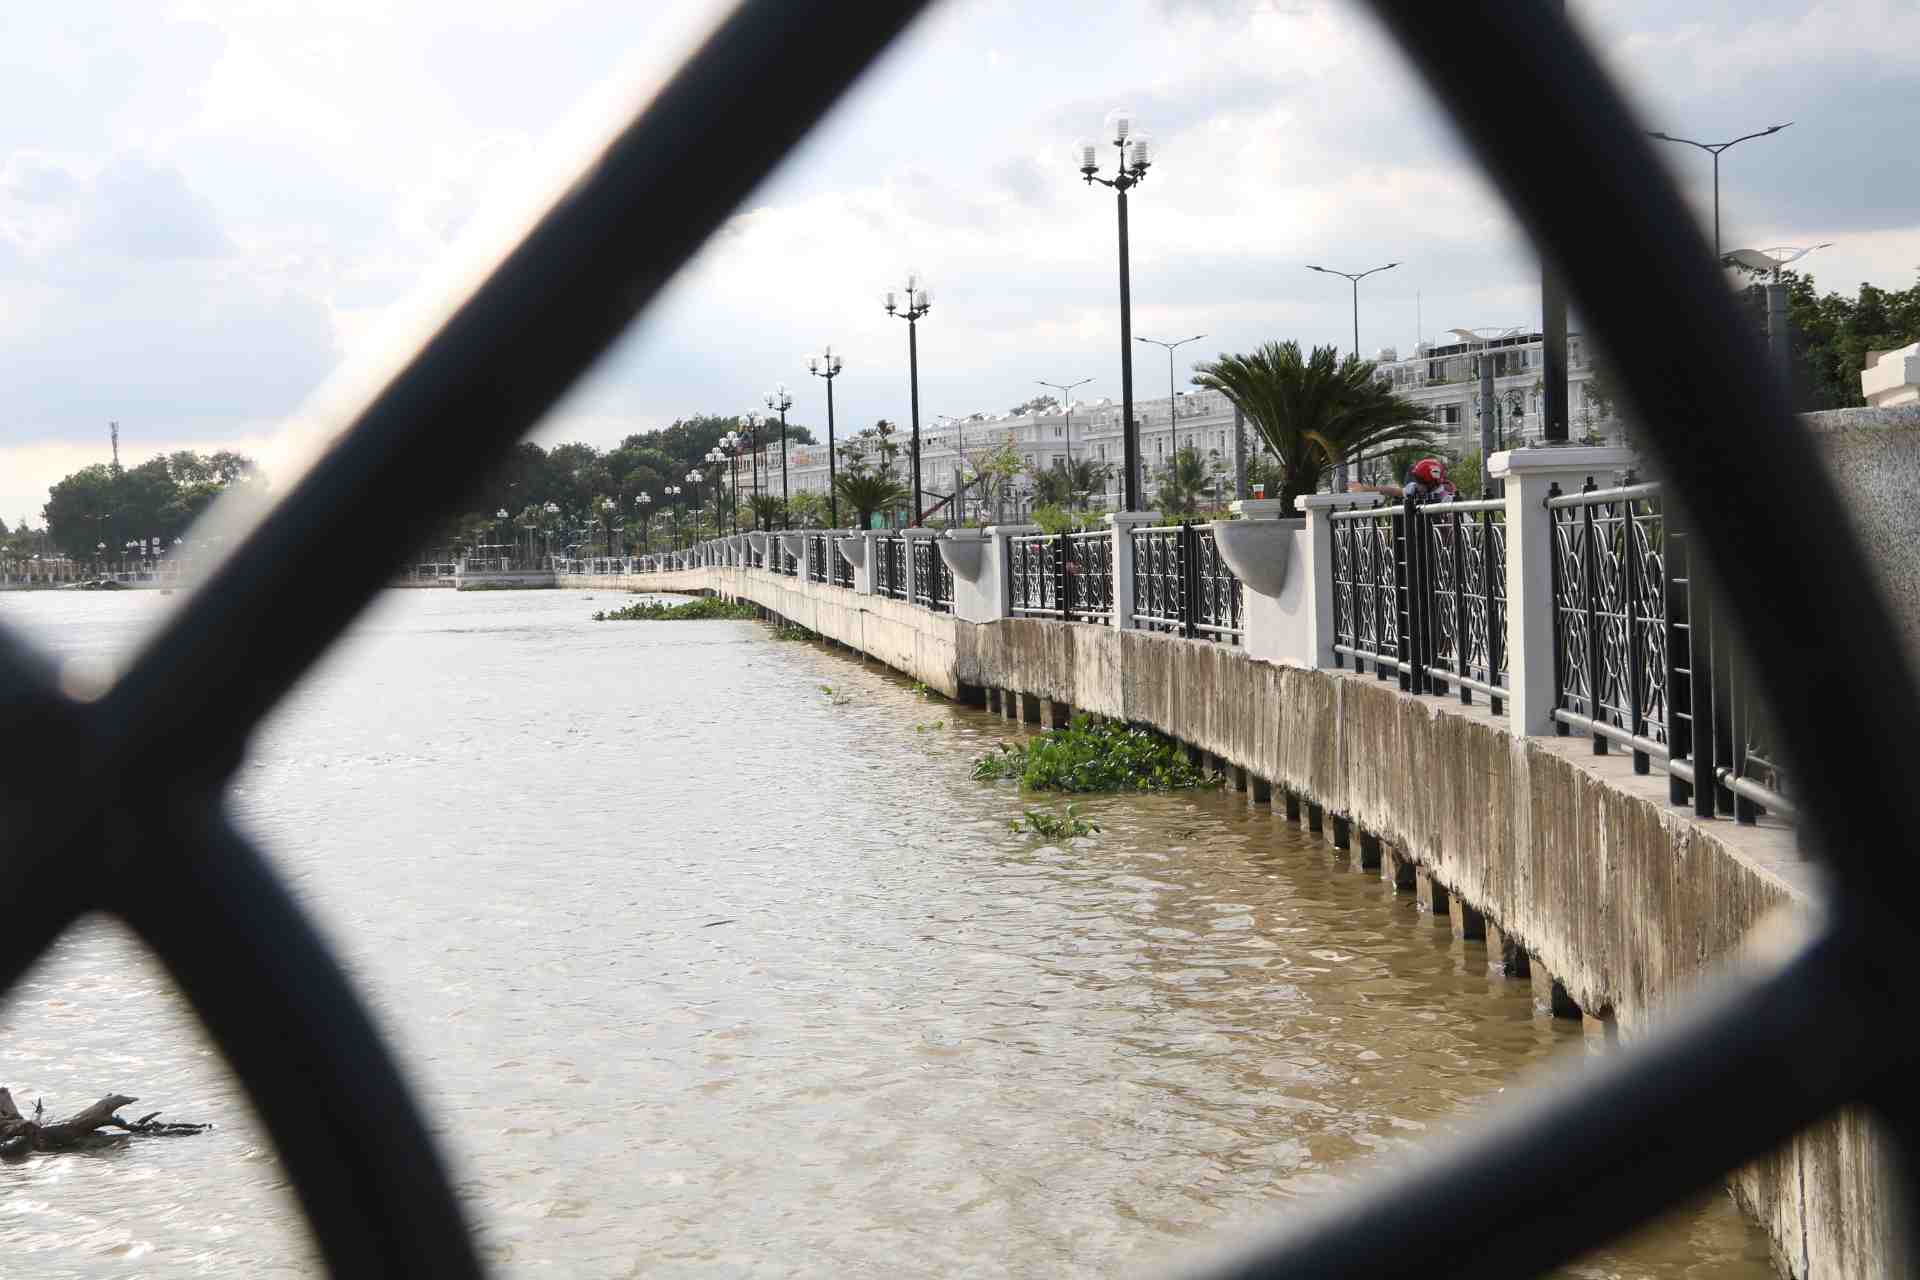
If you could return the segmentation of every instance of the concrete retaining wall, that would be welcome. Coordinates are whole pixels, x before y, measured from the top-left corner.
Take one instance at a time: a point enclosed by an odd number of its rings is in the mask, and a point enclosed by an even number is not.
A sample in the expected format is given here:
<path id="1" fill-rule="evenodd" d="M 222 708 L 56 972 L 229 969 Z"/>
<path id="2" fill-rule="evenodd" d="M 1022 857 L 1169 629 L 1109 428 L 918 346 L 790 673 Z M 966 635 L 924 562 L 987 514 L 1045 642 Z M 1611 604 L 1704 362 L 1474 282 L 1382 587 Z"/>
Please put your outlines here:
<path id="1" fill-rule="evenodd" d="M 1412 696 L 1370 676 L 1270 665 L 1232 647 L 1133 630 L 1022 619 L 973 624 L 894 601 L 749 570 L 707 569 L 635 579 L 576 579 L 586 585 L 708 592 L 748 600 L 895 667 L 954 698 L 996 688 L 1150 726 L 1228 762 L 1329 816 L 1325 831 L 1360 832 L 1393 846 L 1384 864 L 1391 877 L 1396 853 L 1528 955 L 1537 991 L 1557 985 L 1583 1012 L 1627 1037 L 1652 1025 L 1661 1007 L 1737 946 L 1770 911 L 1814 901 L 1815 881 L 1786 828 L 1705 821 L 1667 803 L 1665 777 L 1635 777 L 1627 756 L 1594 757 L 1587 738 L 1514 737 L 1507 720 L 1444 698 Z M 1782 1269 L 1801 1277 L 1906 1275 L 1884 1145 L 1867 1119 L 1848 1113 L 1810 1131 L 1734 1178 L 1734 1192 L 1770 1234 Z"/>

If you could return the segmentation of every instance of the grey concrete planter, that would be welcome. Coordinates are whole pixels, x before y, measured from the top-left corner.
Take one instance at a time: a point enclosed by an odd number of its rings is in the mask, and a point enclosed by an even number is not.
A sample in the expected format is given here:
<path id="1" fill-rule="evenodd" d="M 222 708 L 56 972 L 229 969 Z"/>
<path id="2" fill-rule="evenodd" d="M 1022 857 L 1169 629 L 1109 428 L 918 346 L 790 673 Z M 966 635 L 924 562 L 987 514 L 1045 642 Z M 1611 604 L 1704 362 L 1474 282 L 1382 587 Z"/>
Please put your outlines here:
<path id="1" fill-rule="evenodd" d="M 769 541 L 768 532 L 755 530 L 750 532 L 745 535 L 752 550 L 763 555 L 767 552 Z"/>
<path id="2" fill-rule="evenodd" d="M 839 538 L 837 545 L 839 553 L 854 569 L 863 569 L 865 562 L 866 539 L 858 534 Z"/>
<path id="3" fill-rule="evenodd" d="M 1297 519 L 1282 520 L 1260 519 L 1256 520 L 1216 521 L 1210 524 L 1221 558 L 1248 590 L 1264 596 L 1277 598 L 1286 582 L 1289 562 L 1288 545 L 1294 533 L 1304 522 Z"/>
<path id="4" fill-rule="evenodd" d="M 948 569 L 958 578 L 970 583 L 978 581 L 982 566 L 987 534 L 977 530 L 949 530 L 937 542 L 940 554 Z"/>
<path id="5" fill-rule="evenodd" d="M 802 531 L 791 531 L 778 534 L 782 549 L 788 554 L 798 559 L 804 559 L 806 533 Z"/>

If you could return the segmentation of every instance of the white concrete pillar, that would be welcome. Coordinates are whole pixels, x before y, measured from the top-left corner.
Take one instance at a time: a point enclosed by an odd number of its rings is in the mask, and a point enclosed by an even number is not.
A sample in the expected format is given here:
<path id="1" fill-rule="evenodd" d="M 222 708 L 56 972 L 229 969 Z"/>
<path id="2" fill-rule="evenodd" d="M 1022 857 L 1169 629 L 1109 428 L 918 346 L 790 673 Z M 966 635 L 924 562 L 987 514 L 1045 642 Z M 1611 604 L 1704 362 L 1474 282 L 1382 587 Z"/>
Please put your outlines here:
<path id="1" fill-rule="evenodd" d="M 979 623 L 995 621 L 1007 616 L 1007 594 L 1002 575 L 1004 559 L 994 551 L 1000 542 L 986 529 L 949 529 L 937 545 L 954 576 L 954 616 L 967 621 Z"/>
<path id="2" fill-rule="evenodd" d="M 1512 731 L 1517 735 L 1545 735 L 1554 732 L 1554 650 L 1551 529 L 1545 498 L 1555 484 L 1562 493 L 1578 492 L 1590 476 L 1602 488 L 1615 484 L 1615 473 L 1632 465 L 1632 452 L 1619 447 L 1545 446 L 1494 453 L 1489 463 L 1492 477 L 1506 481 L 1507 635 L 1510 696 L 1507 703 Z"/>
<path id="3" fill-rule="evenodd" d="M 1305 575 L 1305 596 L 1302 609 L 1310 634 L 1307 665 L 1314 669 L 1331 669 L 1340 665 L 1333 648 L 1336 637 L 1334 622 L 1333 539 L 1331 516 L 1334 511 L 1376 507 L 1385 500 L 1379 495 L 1351 494 L 1310 494 L 1295 497 L 1295 506 L 1306 518 L 1303 552 Z"/>
<path id="4" fill-rule="evenodd" d="M 1162 521 L 1162 514 L 1156 511 L 1108 513 L 1104 518 L 1113 532 L 1114 544 L 1112 557 L 1114 618 L 1116 628 L 1134 629 L 1134 562 L 1132 532 L 1133 528 L 1157 525 Z"/>

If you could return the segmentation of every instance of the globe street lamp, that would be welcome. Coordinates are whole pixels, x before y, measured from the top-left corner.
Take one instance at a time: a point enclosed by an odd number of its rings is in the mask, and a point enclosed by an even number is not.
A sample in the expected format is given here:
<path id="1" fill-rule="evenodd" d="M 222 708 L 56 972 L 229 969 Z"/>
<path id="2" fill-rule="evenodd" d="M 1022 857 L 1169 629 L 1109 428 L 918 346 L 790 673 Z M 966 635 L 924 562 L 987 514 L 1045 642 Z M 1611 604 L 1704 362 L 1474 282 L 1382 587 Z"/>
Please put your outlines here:
<path id="1" fill-rule="evenodd" d="M 1721 243 L 1719 178 L 1719 159 L 1722 152 L 1742 142 L 1776 133 L 1790 126 L 1794 122 L 1786 122 L 1724 142 L 1710 143 L 1675 137 L 1659 131 L 1649 131 L 1649 136 L 1656 139 L 1693 146 L 1709 153 L 1713 159 L 1714 219 L 1714 252 L 1716 264 L 1720 262 L 1722 254 Z"/>
<path id="2" fill-rule="evenodd" d="M 1367 276 L 1397 267 L 1399 262 L 1392 262 L 1357 273 L 1344 272 L 1308 264 L 1307 269 L 1322 273 L 1335 275 L 1349 280 L 1352 287 L 1353 355 L 1357 362 L 1360 358 L 1360 348 L 1358 336 L 1358 283 Z M 1347 483 L 1347 461 L 1344 455 L 1335 460 L 1334 492 L 1345 493 Z"/>
<path id="3" fill-rule="evenodd" d="M 794 400 L 783 384 L 776 384 L 776 388 L 765 397 L 765 402 L 770 410 L 777 411 L 780 419 L 780 439 L 782 454 L 782 517 L 781 522 L 783 530 L 791 527 L 788 505 L 786 415 Z"/>
<path id="4" fill-rule="evenodd" d="M 720 446 L 717 444 L 702 457 L 713 469 L 713 476 L 715 484 L 715 535 L 718 536 L 719 530 L 718 518 L 723 477 L 719 467 L 727 461 L 727 456 Z"/>
<path id="5" fill-rule="evenodd" d="M 697 510 L 698 496 L 698 487 L 703 479 L 703 474 L 697 467 L 689 471 L 685 477 L 686 482 L 693 487 L 693 502 L 697 505 L 693 515 L 695 523 L 690 531 L 689 543 L 693 542 L 693 535 L 697 533 L 699 515 Z"/>
<path id="6" fill-rule="evenodd" d="M 906 320 L 909 327 L 911 433 L 913 525 L 918 527 L 923 507 L 921 477 L 921 458 L 917 374 L 917 321 L 930 311 L 931 295 L 918 271 L 909 269 L 904 288 L 900 293 L 888 289 L 883 296 L 883 304 L 887 314 Z"/>
<path id="7" fill-rule="evenodd" d="M 643 491 L 635 497 L 635 504 L 639 509 L 639 514 L 643 544 L 643 555 L 649 548 L 650 509 L 653 499 L 650 492 Z"/>
<path id="8" fill-rule="evenodd" d="M 1174 454 L 1178 453 L 1177 422 L 1176 408 L 1174 352 L 1177 347 L 1204 338 L 1206 334 L 1198 334 L 1191 337 L 1171 342 L 1142 337 L 1136 337 L 1137 341 L 1148 344 L 1161 346 L 1166 350 L 1169 364 L 1169 420 Z"/>
<path id="9" fill-rule="evenodd" d="M 545 539 L 547 555 L 551 558 L 552 542 L 552 520 L 559 514 L 560 509 L 556 503 L 548 501 L 541 509 L 546 518 L 543 524 L 543 531 Z"/>
<path id="10" fill-rule="evenodd" d="M 720 448 L 726 451 L 731 485 L 730 512 L 730 528 L 732 533 L 738 534 L 737 507 L 738 507 L 739 479 L 737 460 L 743 437 L 737 432 L 727 432 L 719 441 Z"/>
<path id="11" fill-rule="evenodd" d="M 760 528 L 761 512 L 758 500 L 761 495 L 760 473 L 762 457 L 760 445 L 759 430 L 762 420 L 756 411 L 750 410 L 740 416 L 740 421 L 751 455 L 752 467 L 752 495 L 750 499 L 755 529 Z"/>
<path id="12" fill-rule="evenodd" d="M 1097 182 L 1114 190 L 1117 195 L 1123 410 L 1124 504 L 1127 510 L 1139 510 L 1139 447 L 1133 417 L 1129 238 L 1128 231 L 1127 192 L 1142 182 L 1154 156 L 1149 136 L 1135 130 L 1132 110 L 1121 108 L 1108 113 L 1104 128 L 1117 152 L 1115 175 L 1112 179 L 1099 177 L 1098 149 L 1095 143 L 1083 141 L 1075 145 L 1080 172 L 1089 186 Z"/>
<path id="13" fill-rule="evenodd" d="M 601 505 L 606 525 L 606 554 L 610 558 L 614 555 L 612 540 L 614 513 L 618 507 L 612 498 L 602 496 Z"/>
<path id="14" fill-rule="evenodd" d="M 841 372 L 843 364 L 841 357 L 828 344 L 818 356 L 807 356 L 806 363 L 810 374 L 825 379 L 827 392 L 829 447 L 829 483 L 830 527 L 838 528 L 835 458 L 836 450 L 833 381 Z"/>
<path id="15" fill-rule="evenodd" d="M 663 489 L 663 493 L 668 500 L 671 524 L 670 541 L 670 550 L 677 548 L 678 536 L 678 518 L 677 507 L 672 503 L 673 499 L 678 497 L 682 491 L 681 486 L 667 486 Z"/>

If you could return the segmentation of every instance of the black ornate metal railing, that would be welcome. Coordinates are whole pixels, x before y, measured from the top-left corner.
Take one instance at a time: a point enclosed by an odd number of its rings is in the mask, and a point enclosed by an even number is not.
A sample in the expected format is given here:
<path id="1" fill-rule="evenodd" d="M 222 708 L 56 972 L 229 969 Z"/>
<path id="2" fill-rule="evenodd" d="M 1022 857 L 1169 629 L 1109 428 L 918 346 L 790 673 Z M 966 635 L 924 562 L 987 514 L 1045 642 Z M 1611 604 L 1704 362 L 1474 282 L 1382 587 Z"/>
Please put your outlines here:
<path id="1" fill-rule="evenodd" d="M 806 565 L 806 576 L 809 581 L 825 584 L 830 580 L 831 570 L 829 559 L 833 554 L 829 539 L 825 534 L 809 534 L 806 543 L 807 560 Z"/>
<path id="2" fill-rule="evenodd" d="M 1408 609 L 1406 508 L 1393 504 L 1330 513 L 1335 662 L 1352 657 L 1357 671 L 1370 664 L 1377 678 L 1400 674 L 1402 686 L 1411 688 L 1413 667 L 1406 640 L 1410 632 Z"/>
<path id="3" fill-rule="evenodd" d="M 1341 1273 L 1382 1279 L 1533 1274 L 1573 1260 L 1849 1105 L 1876 1108 L 1884 1147 L 1913 1167 L 1917 1141 L 1904 1095 L 1913 1067 L 1900 973 L 1920 938 L 1898 907 L 1910 890 L 1897 846 L 1919 761 L 1920 684 L 1835 487 L 1735 311 L 1714 255 L 1615 87 L 1556 7 L 1466 0 L 1466 8 L 1380 1 L 1374 7 L 1511 200 L 1610 353 L 1679 497 L 1714 516 L 1688 530 L 1687 560 L 1714 558 L 1717 596 L 1689 590 L 1690 684 L 1741 689 L 1721 634 L 1737 619 L 1779 723 L 1732 732 L 1738 698 L 1717 699 L 1697 727 L 1763 760 L 1770 741 L 1793 740 L 1802 838 L 1826 866 L 1829 903 L 1808 943 L 1471 1139 L 1439 1160 L 1292 1218 L 1289 1231 L 1209 1273 L 1244 1280 Z M 352 620 L 388 575 L 393 546 L 420 546 L 465 490 L 570 387 L 920 6 L 805 6 L 748 0 L 704 44 L 408 362 L 364 403 L 351 426 L 99 700 L 69 698 L 43 663 L 0 632 L 0 705 L 14 734 L 56 744 L 0 770 L 6 880 L 15 899 L 36 905 L 0 937 L 0 980 L 8 986 L 84 910 L 113 911 L 137 931 L 180 983 L 268 1125 L 333 1275 L 479 1276 L 475 1247 L 422 1115 L 339 965 L 268 864 L 222 813 L 218 797 L 250 730 Z M 1895 1182 L 1884 1193 L 1896 1231 L 1916 1219 L 1913 1186 Z M 1779 476 L 1794 477 L 1793 520 L 1780 518 Z M 1846 660 L 1831 658 L 1833 617 L 1847 620 Z M 1677 757 L 1683 718 L 1674 681 L 1668 731 Z M 632 235 L 630 210 L 657 209 L 646 236 Z M 1682 539 L 1663 530 L 1670 581 Z M 1645 324 L 1647 298 L 1657 292 L 1663 324 Z"/>
<path id="4" fill-rule="evenodd" d="M 935 612 L 951 612 L 953 601 L 953 577 L 932 538 L 918 537 L 909 540 L 910 546 L 909 552 L 912 575 L 912 601 Z"/>
<path id="5" fill-rule="evenodd" d="M 1792 815 L 1776 750 L 1769 746 L 1768 722 L 1722 624 L 1715 626 L 1713 602 L 1692 558 L 1686 533 L 1669 518 L 1660 484 L 1641 484 L 1600 490 L 1590 478 L 1581 492 L 1548 498 L 1554 629 L 1554 716 L 1558 730 L 1591 735 L 1596 755 L 1619 745 L 1632 753 L 1634 771 L 1644 774 L 1656 763 L 1668 773 L 1673 803 L 1692 803 L 1703 817 L 1725 812 L 1746 823 L 1766 812 Z M 1703 760 L 1713 785 L 1699 787 Z"/>
<path id="6" fill-rule="evenodd" d="M 873 558 L 873 593 L 885 597 L 904 600 L 911 600 L 910 565 L 905 538 L 898 535 L 889 535 L 871 539 Z"/>
<path id="7" fill-rule="evenodd" d="M 1014 616 L 1111 624 L 1113 617 L 1113 534 L 1105 530 L 1076 533 L 1018 535 L 1010 537 L 1009 608 Z"/>
<path id="8" fill-rule="evenodd" d="M 854 567 L 840 551 L 840 540 L 830 537 L 828 541 L 830 562 L 829 579 L 832 584 L 851 590 L 855 587 Z"/>
<path id="9" fill-rule="evenodd" d="M 1237 644 L 1243 639 L 1242 587 L 1220 556 L 1210 527 L 1192 523 L 1131 529 L 1133 556 L 1133 622 L 1136 627 Z"/>
<path id="10" fill-rule="evenodd" d="M 1502 499 L 1428 505 L 1417 510 L 1425 559 L 1420 566 L 1428 641 L 1426 673 L 1430 687 L 1438 691 L 1451 685 L 1467 703 L 1475 692 L 1488 696 L 1494 714 L 1502 712 L 1509 682 L 1506 581 L 1506 504 Z"/>

